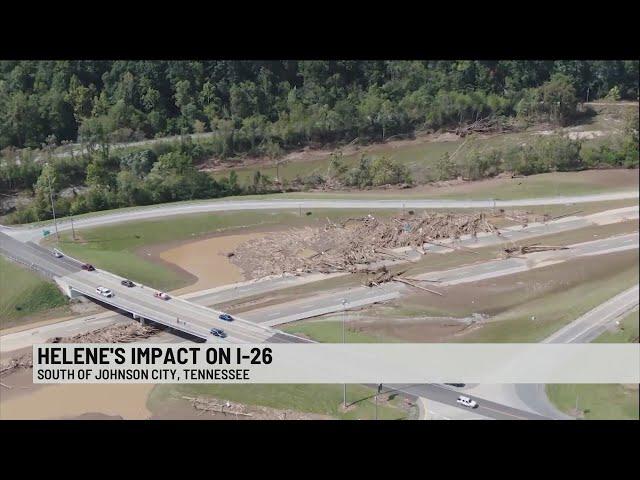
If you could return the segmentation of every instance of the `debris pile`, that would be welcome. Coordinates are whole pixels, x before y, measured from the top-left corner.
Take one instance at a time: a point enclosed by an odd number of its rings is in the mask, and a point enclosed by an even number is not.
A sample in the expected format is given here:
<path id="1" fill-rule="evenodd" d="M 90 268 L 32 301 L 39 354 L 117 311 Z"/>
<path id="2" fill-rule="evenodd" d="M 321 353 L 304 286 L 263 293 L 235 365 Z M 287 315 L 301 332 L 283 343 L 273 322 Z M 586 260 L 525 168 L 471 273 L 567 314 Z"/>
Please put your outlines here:
<path id="1" fill-rule="evenodd" d="M 246 406 L 240 404 L 232 403 L 228 401 L 219 401 L 216 399 L 207 399 L 200 397 L 196 397 L 182 396 L 183 399 L 190 401 L 193 407 L 202 413 L 209 412 L 226 414 L 238 416 L 238 415 L 250 417 L 253 415 L 246 412 Z"/>
<path id="2" fill-rule="evenodd" d="M 497 117 L 489 116 L 475 121 L 472 123 L 458 126 L 455 130 L 448 130 L 448 132 L 454 133 L 462 138 L 466 136 L 474 133 L 489 134 L 506 132 L 516 130 L 514 123 L 507 121 L 506 122 Z"/>
<path id="3" fill-rule="evenodd" d="M 160 331 L 153 327 L 136 323 L 128 323 L 126 324 L 114 325 L 105 327 L 89 332 L 68 337 L 56 337 L 49 339 L 47 343 L 126 343 L 148 338 Z M 33 367 L 33 362 L 32 353 L 28 352 L 18 357 L 12 358 L 0 365 L 0 375 L 8 374 L 18 369 Z"/>
<path id="4" fill-rule="evenodd" d="M 249 406 L 239 403 L 213 398 L 182 396 L 181 398 L 190 402 L 194 409 L 198 410 L 199 415 L 208 414 L 213 415 L 220 414 L 233 419 L 238 419 L 242 418 L 256 420 L 271 420 L 275 419 L 288 420 L 330 419 L 330 417 L 323 415 L 301 412 L 288 409 L 284 410 L 260 406 Z"/>
<path id="5" fill-rule="evenodd" d="M 540 214 L 529 211 L 513 210 L 506 211 L 505 209 L 500 209 L 494 213 L 494 217 L 501 217 L 526 227 L 531 223 L 543 223 L 547 222 L 551 219 L 550 215 L 546 213 Z"/>
<path id="6" fill-rule="evenodd" d="M 373 271 L 367 271 L 367 277 L 364 283 L 365 286 L 371 287 L 378 286 L 383 283 L 394 281 L 406 284 L 419 289 L 438 295 L 443 297 L 443 294 L 434 290 L 430 289 L 416 283 L 419 282 L 431 282 L 433 281 L 404 277 L 400 276 L 406 272 L 402 271 L 391 273 L 385 265 Z"/>
<path id="7" fill-rule="evenodd" d="M 33 353 L 29 352 L 18 357 L 12 358 L 7 361 L 0 364 L 0 376 L 8 374 L 17 369 L 26 368 L 32 368 L 33 364 L 32 354 Z"/>
<path id="8" fill-rule="evenodd" d="M 380 219 L 370 215 L 363 217 L 353 218 L 337 223 L 328 220 L 323 228 L 307 228 L 273 234 L 258 240 L 253 240 L 240 245 L 233 253 L 231 260 L 244 271 L 248 277 L 255 278 L 286 273 L 297 274 L 315 272 L 355 272 L 372 263 L 383 260 L 407 260 L 407 255 L 392 251 L 400 247 L 411 247 L 424 255 L 423 245 L 431 243 L 436 245 L 440 239 L 457 239 L 464 235 L 476 236 L 480 232 L 497 232 L 496 228 L 484 214 L 425 213 L 421 215 L 399 215 L 386 219 Z"/>
<path id="9" fill-rule="evenodd" d="M 55 337 L 49 340 L 50 343 L 127 343 L 151 337 L 159 331 L 157 328 L 137 323 L 125 323 L 127 324 L 114 325 L 101 328 L 90 332 L 79 334 L 69 337 Z"/>

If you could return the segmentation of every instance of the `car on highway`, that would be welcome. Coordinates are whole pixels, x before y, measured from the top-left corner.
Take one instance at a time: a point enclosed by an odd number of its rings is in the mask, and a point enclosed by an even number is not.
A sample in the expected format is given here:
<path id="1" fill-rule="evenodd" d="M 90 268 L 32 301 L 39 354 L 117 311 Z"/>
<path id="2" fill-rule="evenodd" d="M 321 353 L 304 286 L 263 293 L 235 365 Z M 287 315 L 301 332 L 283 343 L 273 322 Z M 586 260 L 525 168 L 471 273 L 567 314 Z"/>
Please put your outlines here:
<path id="1" fill-rule="evenodd" d="M 110 289 L 105 287 L 100 286 L 96 288 L 96 293 L 105 297 L 109 297 L 107 298 L 113 297 L 113 293 Z"/>
<path id="2" fill-rule="evenodd" d="M 55 249 L 53 249 L 52 253 L 54 257 L 58 258 L 62 258 L 64 255 L 59 250 Z"/>
<path id="3" fill-rule="evenodd" d="M 82 267 L 83 270 L 91 271 L 95 271 L 95 267 L 93 265 L 89 264 L 83 264 Z"/>
<path id="4" fill-rule="evenodd" d="M 123 280 L 121 282 L 122 285 L 130 288 L 133 287 L 135 287 L 135 284 L 131 281 L 127 279 Z"/>
<path id="5" fill-rule="evenodd" d="M 154 297 L 164 300 L 168 300 L 171 298 L 167 293 L 163 292 L 156 292 L 155 294 L 154 292 Z"/>
<path id="6" fill-rule="evenodd" d="M 223 330 L 215 328 L 210 329 L 210 333 L 214 336 L 222 338 L 226 338 L 227 336 L 227 335 Z"/>
<path id="7" fill-rule="evenodd" d="M 456 402 L 466 407 L 471 408 L 473 409 L 478 407 L 478 403 L 468 397 L 464 396 L 460 395 L 456 401 Z"/>
<path id="8" fill-rule="evenodd" d="M 234 320 L 234 318 L 230 315 L 226 313 L 221 313 L 218 318 L 221 320 L 227 321 L 230 322 Z"/>

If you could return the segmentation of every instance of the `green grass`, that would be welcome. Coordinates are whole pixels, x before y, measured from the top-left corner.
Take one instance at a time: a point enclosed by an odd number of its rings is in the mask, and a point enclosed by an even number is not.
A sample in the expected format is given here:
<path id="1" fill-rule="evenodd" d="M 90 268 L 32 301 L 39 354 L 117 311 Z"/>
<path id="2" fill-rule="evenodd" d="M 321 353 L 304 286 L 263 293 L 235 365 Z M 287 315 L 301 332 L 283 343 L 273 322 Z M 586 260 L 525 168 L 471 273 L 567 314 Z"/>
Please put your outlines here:
<path id="1" fill-rule="evenodd" d="M 151 411 L 157 410 L 158 406 L 170 399 L 185 395 L 208 396 L 250 405 L 256 405 L 279 409 L 291 409 L 296 411 L 326 415 L 339 419 L 375 419 L 374 390 L 358 385 L 347 385 L 347 403 L 354 405 L 346 412 L 339 411 L 344 397 L 342 385 L 284 384 L 280 385 L 262 384 L 197 384 L 195 385 L 159 385 L 154 388 L 148 400 L 148 406 Z M 395 398 L 387 405 L 378 407 L 378 419 L 407 419 L 407 412 L 398 407 L 399 398 Z"/>
<path id="2" fill-rule="evenodd" d="M 296 322 L 285 326 L 281 329 L 286 332 L 298 335 L 303 335 L 318 342 L 329 343 L 342 343 L 342 325 L 340 320 L 333 320 L 330 318 L 325 321 L 316 321 L 318 320 Z M 347 343 L 382 343 L 397 342 L 398 340 L 393 338 L 373 335 L 357 331 L 347 326 L 345 333 L 345 339 Z"/>
<path id="3" fill-rule="evenodd" d="M 620 321 L 620 325 L 612 331 L 606 331 L 593 341 L 595 343 L 624 343 L 638 341 L 639 331 L 639 312 L 637 309 L 628 314 Z"/>
<path id="4" fill-rule="evenodd" d="M 77 242 L 73 241 L 71 232 L 65 231 L 61 236 L 60 248 L 67 254 L 95 265 L 116 274 L 159 289 L 170 290 L 182 287 L 188 284 L 190 280 L 179 272 L 159 263 L 147 260 L 135 250 L 164 243 L 191 239 L 195 240 L 208 234 L 247 227 L 255 227 L 265 225 L 281 225 L 300 226 L 326 223 L 326 217 L 334 219 L 352 216 L 363 215 L 364 211 L 327 209 L 328 210 L 313 210 L 311 216 L 299 216 L 298 210 L 222 212 L 166 217 L 159 220 L 149 220 L 133 222 L 88 229 L 77 229 L 76 233 L 81 240 Z M 56 241 L 52 238 L 47 240 L 45 244 L 52 244 Z M 392 212 L 382 211 L 379 215 L 387 215 Z"/>
<path id="5" fill-rule="evenodd" d="M 7 328 L 18 324 L 27 319 L 50 309 L 63 306 L 69 302 L 53 283 L 47 281 L 35 273 L 4 259 L 0 258 L 0 308 L 0 328 Z"/>
<path id="6" fill-rule="evenodd" d="M 637 385 L 632 387 L 614 384 L 555 384 L 546 386 L 548 396 L 553 403 L 564 412 L 569 413 L 576 407 L 577 400 L 578 409 L 582 410 L 586 419 L 624 419 L 639 420 L 639 398 Z M 628 343 L 638 341 L 639 321 L 639 311 L 635 310 L 624 317 L 620 323 L 621 328 L 611 331 L 606 331 L 597 338 L 593 343 Z"/>
<path id="7" fill-rule="evenodd" d="M 603 275 L 578 284 L 570 288 L 554 293 L 547 294 L 524 303 L 494 317 L 492 322 L 467 335 L 460 337 L 459 341 L 466 342 L 485 342 L 489 343 L 512 342 L 537 342 L 542 340 L 564 326 L 615 295 L 637 283 L 639 272 L 636 260 L 636 263 L 616 273 Z M 532 316 L 536 317 L 535 321 L 530 320 Z"/>
<path id="8" fill-rule="evenodd" d="M 610 384 L 577 384 L 573 385 L 551 384 L 545 388 L 550 399 L 558 408 L 567 413 L 575 409 L 577 402 L 578 409 L 583 411 L 585 419 L 598 420 L 602 419 L 627 420 L 639 420 L 639 398 L 637 385 L 633 388 L 626 386 Z"/>
<path id="9" fill-rule="evenodd" d="M 461 160 L 471 149 L 471 142 L 467 142 L 462 148 L 463 140 L 453 141 L 435 141 L 399 146 L 392 143 L 369 145 L 358 152 L 343 156 L 343 161 L 346 166 L 351 167 L 356 165 L 363 154 L 374 156 L 386 155 L 409 168 L 417 181 L 421 182 L 425 180 L 437 161 L 445 152 L 452 154 L 460 147 L 457 157 Z M 297 175 L 306 176 L 316 173 L 323 174 L 327 172 L 330 160 L 330 155 L 319 155 L 316 158 L 304 161 L 293 161 L 280 165 L 279 170 L 280 179 L 292 181 Z M 250 183 L 256 170 L 273 178 L 277 175 L 275 164 L 263 165 L 239 168 L 235 169 L 241 183 Z M 522 142 L 527 134 L 504 134 L 485 139 L 479 140 L 477 145 L 481 147 L 495 147 Z M 214 173 L 214 177 L 219 178 L 228 176 L 231 166 L 227 171 Z"/>
<path id="10" fill-rule="evenodd" d="M 460 190 L 460 187 L 442 188 L 426 192 L 417 190 L 396 191 L 392 193 L 387 193 L 383 191 L 363 191 L 330 193 L 318 192 L 297 192 L 282 194 L 282 198 L 315 198 L 330 199 L 383 198 L 388 200 L 417 199 L 444 199 L 487 200 L 491 199 L 504 200 L 530 199 L 540 197 L 575 196 L 637 189 L 637 184 L 633 183 L 634 175 L 638 176 L 636 170 L 629 170 L 629 182 L 623 185 L 612 187 L 592 181 L 587 181 L 580 177 L 579 172 L 560 172 L 540 174 L 521 178 L 505 178 L 497 182 L 481 182 L 465 185 L 474 189 Z"/>
<path id="11" fill-rule="evenodd" d="M 508 133 L 466 141 L 460 139 L 453 141 L 433 141 L 399 146 L 393 143 L 369 145 L 358 152 L 344 156 L 343 161 L 346 166 L 351 167 L 356 166 L 363 154 L 374 156 L 386 155 L 409 168 L 415 181 L 421 184 L 433 177 L 436 163 L 445 152 L 452 154 L 457 150 L 456 160 L 463 162 L 466 156 L 475 149 L 482 150 L 489 148 L 504 148 L 531 141 L 538 136 L 531 133 Z M 317 157 L 304 161 L 291 161 L 281 164 L 277 172 L 275 163 L 246 167 L 240 167 L 235 169 L 241 184 L 250 184 L 254 175 L 257 170 L 271 178 L 275 178 L 278 172 L 281 180 L 292 181 L 298 176 L 303 177 L 315 174 L 325 174 L 328 170 L 331 155 L 319 153 Z M 498 190 L 495 194 L 501 198 L 525 198 L 529 196 L 538 196 L 553 193 L 556 187 L 560 188 L 560 194 L 566 195 L 594 192 L 586 186 L 581 188 L 567 184 L 559 183 L 548 188 L 543 185 L 526 186 L 520 189 L 516 188 L 518 182 L 514 182 L 515 186 Z M 231 164 L 227 170 L 214 173 L 214 178 L 219 179 L 228 176 L 231 169 Z M 586 148 L 592 143 L 601 142 L 603 137 L 583 141 Z M 478 195 L 493 193 L 489 186 L 486 192 L 478 192 Z"/>

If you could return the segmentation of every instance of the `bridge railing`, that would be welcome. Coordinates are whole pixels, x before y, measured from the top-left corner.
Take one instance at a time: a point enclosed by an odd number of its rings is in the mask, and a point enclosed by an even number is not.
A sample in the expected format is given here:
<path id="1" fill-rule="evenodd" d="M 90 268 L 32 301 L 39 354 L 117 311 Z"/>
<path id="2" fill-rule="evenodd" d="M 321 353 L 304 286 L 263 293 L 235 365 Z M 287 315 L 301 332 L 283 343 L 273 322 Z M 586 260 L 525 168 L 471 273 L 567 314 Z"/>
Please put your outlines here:
<path id="1" fill-rule="evenodd" d="M 205 340 L 211 339 L 210 338 L 209 332 L 203 328 L 199 331 L 189 327 L 167 321 L 147 314 L 143 314 L 128 307 L 116 303 L 108 298 L 80 288 L 69 285 L 69 288 L 85 296 L 112 306 L 120 310 L 125 311 L 132 315 L 142 319 L 151 321 L 172 329 L 181 331 Z"/>

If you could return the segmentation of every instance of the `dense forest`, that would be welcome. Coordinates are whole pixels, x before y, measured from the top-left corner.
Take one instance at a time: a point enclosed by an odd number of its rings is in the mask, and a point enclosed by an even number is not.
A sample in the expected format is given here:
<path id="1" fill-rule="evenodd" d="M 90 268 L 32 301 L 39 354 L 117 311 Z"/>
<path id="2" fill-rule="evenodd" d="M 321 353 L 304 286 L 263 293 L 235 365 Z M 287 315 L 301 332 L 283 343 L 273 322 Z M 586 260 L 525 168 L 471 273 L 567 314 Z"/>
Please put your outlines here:
<path id="1" fill-rule="evenodd" d="M 559 170 L 638 166 L 638 112 L 625 119 L 621 134 L 595 148 L 582 149 L 582 141 L 554 135 L 511 147 L 472 149 L 471 154 L 454 159 L 444 153 L 427 178 L 414 179 L 409 169 L 387 157 L 361 157 L 359 164 L 347 166 L 338 151 L 332 157 L 328 171 L 281 181 L 256 172 L 250 182 L 241 185 L 235 172 L 217 179 L 197 167 L 208 159 L 253 155 L 277 159 L 294 148 L 385 141 L 399 135 L 470 126 L 487 119 L 497 125 L 544 123 L 566 126 L 585 113 L 578 104 L 590 99 L 638 100 L 638 61 L 85 61 L 0 61 L 0 193 L 6 198 L 29 197 L 29 202 L 4 207 L 2 213 L 12 212 L 7 222 L 20 223 L 50 219 L 52 201 L 59 216 L 130 206 L 176 201 L 313 188 L 363 188 L 457 178 L 475 179 L 491 177 L 506 171 L 524 175 Z M 180 134 L 179 140 L 117 149 L 112 144 Z M 185 134 L 209 132 L 197 141 Z M 83 148 L 70 148 L 77 141 Z"/>
<path id="2" fill-rule="evenodd" d="M 615 98 L 638 99 L 638 61 L 563 61 L 126 61 L 0 61 L 0 149 L 10 146 L 38 148 L 49 138 L 52 142 L 74 141 L 89 142 L 103 140 L 105 136 L 115 142 L 187 133 L 214 131 L 220 133 L 216 154 L 224 157 L 244 152 L 277 156 L 278 151 L 310 143 L 349 141 L 357 137 L 366 140 L 382 140 L 396 134 L 423 128 L 433 129 L 474 120 L 489 115 L 547 116 L 561 123 L 568 120 L 577 102 L 611 95 Z"/>

